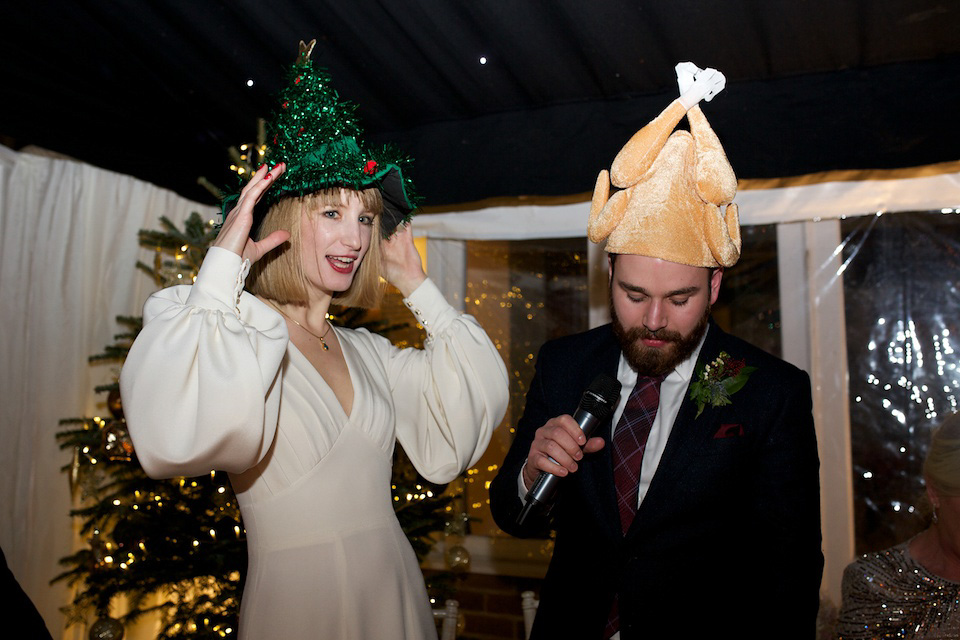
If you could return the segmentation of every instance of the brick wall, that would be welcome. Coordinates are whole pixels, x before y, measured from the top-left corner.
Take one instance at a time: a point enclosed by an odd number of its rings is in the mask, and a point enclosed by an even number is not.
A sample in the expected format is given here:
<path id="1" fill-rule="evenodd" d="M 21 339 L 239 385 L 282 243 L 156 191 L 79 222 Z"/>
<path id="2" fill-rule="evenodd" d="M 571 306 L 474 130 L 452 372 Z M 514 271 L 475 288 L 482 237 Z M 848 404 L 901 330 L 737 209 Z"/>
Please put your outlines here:
<path id="1" fill-rule="evenodd" d="M 528 589 L 539 595 L 540 579 L 467 573 L 459 576 L 453 582 L 454 592 L 452 597 L 459 602 L 463 626 L 457 636 L 458 640 L 525 640 L 520 594 Z M 425 570 L 425 575 L 429 578 L 430 572 Z"/>

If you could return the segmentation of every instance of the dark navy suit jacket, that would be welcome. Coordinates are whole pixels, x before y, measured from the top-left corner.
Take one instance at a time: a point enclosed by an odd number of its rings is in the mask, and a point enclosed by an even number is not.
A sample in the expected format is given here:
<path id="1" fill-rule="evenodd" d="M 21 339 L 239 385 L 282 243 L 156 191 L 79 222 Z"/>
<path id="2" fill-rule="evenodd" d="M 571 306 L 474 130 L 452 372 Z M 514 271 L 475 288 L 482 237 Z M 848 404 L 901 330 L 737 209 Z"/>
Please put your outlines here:
<path id="1" fill-rule="evenodd" d="M 523 503 L 518 496 L 517 479 L 537 429 L 553 416 L 574 413 L 584 390 L 601 371 L 616 378 L 620 351 L 610 325 L 545 343 L 538 356 L 536 370 L 512 447 L 490 489 L 493 516 L 501 529 L 518 537 L 543 536 L 556 530 L 554 553 L 541 592 L 532 638 L 601 638 L 615 592 L 619 595 L 621 639 L 726 637 L 749 638 L 813 638 L 823 564 L 819 503 L 819 467 L 809 377 L 801 370 L 711 325 L 694 371 L 724 352 L 757 369 L 727 407 L 706 407 L 698 418 L 696 404 L 685 396 L 648 491 L 626 536 L 621 533 L 613 480 L 610 440 L 610 418 L 594 432 L 608 441 L 601 451 L 584 457 L 577 472 L 562 480 L 550 516 L 529 517 L 522 528 L 515 524 Z"/>

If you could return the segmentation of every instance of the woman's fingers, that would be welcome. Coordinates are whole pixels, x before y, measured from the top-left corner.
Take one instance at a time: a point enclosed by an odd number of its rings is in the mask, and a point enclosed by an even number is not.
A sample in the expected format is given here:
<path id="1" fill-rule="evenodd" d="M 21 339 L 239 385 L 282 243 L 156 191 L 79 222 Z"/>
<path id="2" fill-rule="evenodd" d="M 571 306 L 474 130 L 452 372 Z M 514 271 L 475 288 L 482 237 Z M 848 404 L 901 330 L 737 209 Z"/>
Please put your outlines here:
<path id="1" fill-rule="evenodd" d="M 383 274 L 385 279 L 401 291 L 405 297 L 409 296 L 426 278 L 421 259 L 414 243 L 412 230 L 408 223 L 397 230 L 391 237 L 381 244 L 381 253 L 383 260 Z"/>
<path id="2" fill-rule="evenodd" d="M 255 243 L 250 237 L 253 220 L 253 211 L 255 205 L 266 191 L 285 170 L 285 163 L 281 163 L 271 169 L 264 164 L 256 171 L 241 191 L 236 204 L 228 214 L 213 245 L 227 249 L 254 262 L 267 252 L 286 241 L 290 234 L 275 237 L 269 243 Z"/>
<path id="3" fill-rule="evenodd" d="M 261 166 L 241 192 L 241 198 L 245 191 L 249 190 L 248 195 L 254 199 L 251 205 L 257 203 L 264 192 L 274 183 L 276 178 L 283 174 L 286 167 L 285 163 L 281 163 L 267 170 L 266 165 Z"/>
<path id="4" fill-rule="evenodd" d="M 238 198 L 234 206 L 227 215 L 227 219 L 234 218 L 247 211 L 252 211 L 252 205 L 256 203 L 258 196 L 252 192 L 260 186 L 262 190 L 263 179 L 265 175 L 269 174 L 269 170 L 266 164 L 258 168 L 241 190 Z"/>
<path id="5" fill-rule="evenodd" d="M 258 197 L 254 191 L 258 184 L 262 184 L 264 175 L 268 173 L 267 167 L 263 164 L 254 174 L 248 182 L 242 189 L 236 203 L 226 216 L 213 246 L 221 246 L 241 255 L 252 225 L 252 217 L 253 205 Z"/>
<path id="6" fill-rule="evenodd" d="M 253 208 L 265 192 L 286 169 L 285 163 L 281 163 L 270 169 L 266 164 L 259 167 L 242 189 L 237 203 L 228 215 L 239 215 L 248 214 L 252 216 Z"/>

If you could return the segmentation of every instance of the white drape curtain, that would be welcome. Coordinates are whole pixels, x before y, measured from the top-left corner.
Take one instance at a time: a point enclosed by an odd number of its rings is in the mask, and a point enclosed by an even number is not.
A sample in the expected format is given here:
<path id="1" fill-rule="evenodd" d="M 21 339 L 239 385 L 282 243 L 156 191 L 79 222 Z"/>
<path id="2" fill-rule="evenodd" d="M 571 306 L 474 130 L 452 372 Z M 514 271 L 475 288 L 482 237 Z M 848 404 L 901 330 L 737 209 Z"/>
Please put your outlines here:
<path id="1" fill-rule="evenodd" d="M 109 366 L 87 366 L 87 358 L 113 342 L 116 315 L 138 315 L 152 283 L 133 267 L 138 259 L 150 258 L 137 246 L 138 229 L 155 229 L 162 214 L 178 223 L 194 211 L 213 217 L 211 207 L 197 204 L 148 183 L 74 161 L 15 152 L 0 145 L 0 384 L 0 543 L 12 572 L 41 612 L 54 639 L 64 635 L 64 618 L 58 609 L 71 599 L 65 584 L 48 585 L 61 568 L 57 561 L 73 550 L 74 537 L 67 475 L 59 470 L 72 459 L 69 452 L 60 451 L 54 436 L 61 418 L 106 414 L 92 387 L 110 381 L 113 373 Z"/>

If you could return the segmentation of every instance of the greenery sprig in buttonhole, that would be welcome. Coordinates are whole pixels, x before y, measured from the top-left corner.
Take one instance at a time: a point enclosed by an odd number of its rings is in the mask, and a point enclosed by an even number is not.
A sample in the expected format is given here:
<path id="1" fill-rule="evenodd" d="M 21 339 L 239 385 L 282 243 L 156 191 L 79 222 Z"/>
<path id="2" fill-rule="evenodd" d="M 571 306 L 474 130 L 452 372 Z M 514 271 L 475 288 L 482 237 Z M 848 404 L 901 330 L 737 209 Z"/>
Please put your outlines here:
<path id="1" fill-rule="evenodd" d="M 697 403 L 697 418 L 707 405 L 714 407 L 729 405 L 732 403 L 730 397 L 744 386 L 752 373 L 758 368 L 746 365 L 743 359 L 738 360 L 734 359 L 726 352 L 721 352 L 714 361 L 701 367 L 696 373 L 690 388 L 690 399 Z"/>

